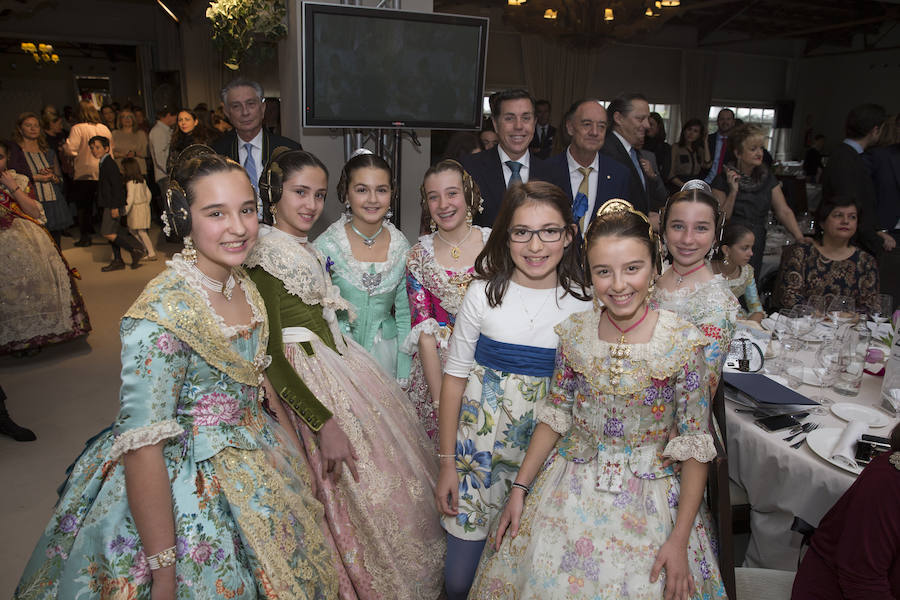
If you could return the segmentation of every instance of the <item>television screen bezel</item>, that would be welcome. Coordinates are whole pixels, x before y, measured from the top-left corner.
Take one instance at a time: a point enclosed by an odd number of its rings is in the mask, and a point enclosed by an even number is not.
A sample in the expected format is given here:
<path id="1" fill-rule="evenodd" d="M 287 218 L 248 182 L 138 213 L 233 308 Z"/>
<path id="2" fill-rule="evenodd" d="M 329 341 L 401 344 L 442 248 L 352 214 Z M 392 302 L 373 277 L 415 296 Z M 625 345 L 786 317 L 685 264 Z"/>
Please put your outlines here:
<path id="1" fill-rule="evenodd" d="M 481 129 L 489 24 L 489 18 L 439 13 L 420 12 L 357 6 L 329 4 L 317 2 L 303 2 L 301 47 L 302 51 L 302 76 L 303 126 L 307 128 L 427 129 L 471 131 Z M 315 117 L 310 95 L 315 89 L 315 73 L 308 67 L 314 59 L 314 50 L 311 46 L 315 38 L 313 29 L 315 13 L 360 16 L 375 16 L 394 20 L 478 26 L 480 45 L 478 56 L 478 91 L 473 110 L 475 120 L 469 123 L 433 121 L 342 120 Z"/>

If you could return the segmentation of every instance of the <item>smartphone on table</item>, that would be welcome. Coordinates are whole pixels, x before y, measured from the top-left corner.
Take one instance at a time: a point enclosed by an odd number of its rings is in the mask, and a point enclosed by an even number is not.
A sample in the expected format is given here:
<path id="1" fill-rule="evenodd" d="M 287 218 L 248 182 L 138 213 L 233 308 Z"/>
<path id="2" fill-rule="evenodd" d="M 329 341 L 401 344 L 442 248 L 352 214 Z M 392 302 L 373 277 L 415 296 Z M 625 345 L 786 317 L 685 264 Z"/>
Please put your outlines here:
<path id="1" fill-rule="evenodd" d="M 800 421 L 793 415 L 773 415 L 756 419 L 754 422 L 763 429 L 770 432 L 774 432 L 799 426 L 801 425 Z"/>

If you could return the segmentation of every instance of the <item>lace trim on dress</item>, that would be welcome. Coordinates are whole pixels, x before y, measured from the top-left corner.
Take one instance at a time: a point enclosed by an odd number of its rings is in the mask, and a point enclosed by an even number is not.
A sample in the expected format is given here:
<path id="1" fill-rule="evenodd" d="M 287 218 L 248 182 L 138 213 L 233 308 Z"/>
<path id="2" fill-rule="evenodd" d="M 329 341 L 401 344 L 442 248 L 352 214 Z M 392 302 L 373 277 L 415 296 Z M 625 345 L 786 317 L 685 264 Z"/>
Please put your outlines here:
<path id="1" fill-rule="evenodd" d="M 892 453 L 889 459 L 890 464 L 892 464 L 900 472 L 900 451 Z"/>
<path id="2" fill-rule="evenodd" d="M 339 288 L 332 283 L 325 270 L 325 261 L 321 253 L 310 243 L 301 248 L 297 237 L 268 226 L 261 226 L 259 241 L 246 259 L 245 264 L 249 267 L 259 266 L 282 282 L 288 292 L 309 305 L 321 305 L 323 309 L 323 317 L 340 349 L 344 348 L 343 335 L 340 330 L 336 314 L 338 310 L 346 311 L 351 321 L 357 317 L 355 307 L 341 297 Z"/>
<path id="3" fill-rule="evenodd" d="M 384 228 L 390 235 L 390 242 L 386 262 L 369 262 L 357 260 L 353 255 L 345 227 L 346 220 L 342 217 L 332 224 L 316 241 L 323 253 L 333 259 L 339 275 L 359 290 L 366 290 L 370 296 L 393 292 L 402 273 L 398 272 L 396 277 L 390 276 L 393 270 L 405 271 L 406 265 L 405 257 L 410 247 L 406 238 L 392 223 L 385 221 Z"/>
<path id="4" fill-rule="evenodd" d="M 214 310 L 209 299 L 209 290 L 203 285 L 200 274 L 187 263 L 180 253 L 176 253 L 166 264 L 184 278 L 188 285 L 196 291 L 201 292 L 199 296 L 209 308 L 213 318 L 226 338 L 231 339 L 242 333 L 252 329 L 261 323 L 265 322 L 266 317 L 262 309 L 253 302 L 247 288 L 248 279 L 241 269 L 235 269 L 234 273 L 235 279 L 243 291 L 250 305 L 252 313 L 250 324 L 244 325 L 227 325 L 223 317 Z"/>
<path id="5" fill-rule="evenodd" d="M 651 384 L 651 379 L 664 379 L 669 377 L 688 362 L 692 353 L 707 343 L 706 337 L 695 327 L 669 310 L 659 310 L 659 317 L 650 341 L 642 344 L 628 344 L 630 356 L 622 361 L 623 371 L 615 385 L 610 382 L 611 349 L 619 344 L 610 343 L 599 339 L 596 334 L 602 312 L 591 309 L 574 315 L 554 328 L 560 340 L 560 347 L 567 357 L 573 369 L 582 374 L 591 385 L 599 391 L 620 395 L 635 393 L 645 389 Z"/>
<path id="6" fill-rule="evenodd" d="M 410 333 L 402 343 L 400 349 L 405 354 L 412 355 L 418 351 L 418 345 L 419 339 L 422 334 L 426 334 L 433 335 L 436 339 L 440 348 L 444 350 L 448 348 L 451 331 L 449 327 L 440 325 L 434 318 L 429 318 L 416 325 L 411 329 Z"/>
<path id="7" fill-rule="evenodd" d="M 688 459 L 692 458 L 702 463 L 707 463 L 713 460 L 717 455 L 712 436 L 708 433 L 693 433 L 678 436 L 669 441 L 662 455 L 667 457 L 671 457 L 677 461 L 682 462 Z"/>
<path id="8" fill-rule="evenodd" d="M 407 261 L 407 267 L 412 275 L 431 293 L 440 300 L 441 307 L 449 313 L 454 315 L 459 311 L 468 286 L 474 275 L 474 270 L 472 265 L 455 270 L 446 268 L 438 263 L 434 255 L 434 233 L 420 237 L 418 242 L 409 253 Z M 481 231 L 483 242 L 487 242 L 491 229 L 472 226 Z"/>
<path id="9" fill-rule="evenodd" d="M 189 270 L 189 265 L 178 263 L 183 260 L 177 254 L 169 267 L 151 281 L 125 314 L 125 318 L 144 319 L 157 324 L 171 332 L 211 365 L 244 385 L 256 386 L 262 383 L 263 376 L 262 372 L 271 359 L 265 352 L 268 342 L 268 324 L 265 316 L 262 299 L 254 285 L 242 286 L 248 302 L 253 308 L 254 319 L 259 318 L 259 342 L 255 358 L 251 361 L 236 351 L 221 327 L 221 319 L 217 320 L 205 294 L 198 293 L 199 283 L 189 284 L 182 271 Z M 235 277 L 242 282 L 248 278 L 243 269 L 235 269 Z"/>
<path id="10" fill-rule="evenodd" d="M 753 275 L 753 271 L 751 266 L 748 264 L 742 267 L 739 276 L 734 279 L 729 279 L 725 278 L 726 283 L 736 298 L 742 296 Z"/>
<path id="11" fill-rule="evenodd" d="M 552 405 L 547 402 L 539 402 L 535 409 L 535 415 L 536 421 L 544 423 L 552 428 L 553 431 L 562 436 L 566 435 L 572 427 L 573 421 L 572 413 Z"/>
<path id="12" fill-rule="evenodd" d="M 117 436 L 110 451 L 111 455 L 110 460 L 114 461 L 126 453 L 147 446 L 156 444 L 163 440 L 180 435 L 185 430 L 173 419 L 168 419 L 164 421 L 126 431 Z"/>

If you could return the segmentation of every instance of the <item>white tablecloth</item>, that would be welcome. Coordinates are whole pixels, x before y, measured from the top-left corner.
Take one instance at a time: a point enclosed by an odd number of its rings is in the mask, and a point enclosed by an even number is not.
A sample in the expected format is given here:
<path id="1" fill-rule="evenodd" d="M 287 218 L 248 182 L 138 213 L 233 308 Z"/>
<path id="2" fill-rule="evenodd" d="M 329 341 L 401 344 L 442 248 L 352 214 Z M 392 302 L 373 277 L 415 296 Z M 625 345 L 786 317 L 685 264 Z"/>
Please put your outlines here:
<path id="1" fill-rule="evenodd" d="M 743 566 L 796 571 L 801 536 L 789 529 L 795 515 L 815 526 L 855 479 L 854 475 L 827 462 L 812 452 L 806 444 L 795 450 L 782 439 L 788 436 L 788 431 L 770 433 L 755 425 L 752 413 L 735 413 L 736 404 L 726 400 L 727 445 L 730 477 L 747 491 L 751 508 L 751 536 Z M 835 402 L 853 402 L 874 407 L 880 405 L 881 378 L 865 374 L 859 395 L 855 397 L 842 396 L 825 387 L 825 394 Z M 820 423 L 821 427 L 845 427 L 846 423 L 829 412 L 826 416 L 813 415 L 807 420 Z M 802 384 L 797 391 L 808 396 L 819 394 L 824 389 Z M 885 436 L 891 431 L 893 424 L 886 427 L 868 430 L 870 434 Z M 810 364 L 813 359 L 808 353 L 803 353 Z"/>

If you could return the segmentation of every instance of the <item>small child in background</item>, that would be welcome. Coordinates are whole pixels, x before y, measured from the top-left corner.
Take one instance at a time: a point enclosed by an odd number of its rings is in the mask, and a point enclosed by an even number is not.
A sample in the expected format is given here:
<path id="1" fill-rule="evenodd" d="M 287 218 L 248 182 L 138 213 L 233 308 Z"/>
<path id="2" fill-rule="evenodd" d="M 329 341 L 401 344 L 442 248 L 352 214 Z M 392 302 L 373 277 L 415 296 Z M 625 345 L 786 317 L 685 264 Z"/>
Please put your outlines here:
<path id="1" fill-rule="evenodd" d="M 146 261 L 157 261 L 157 256 L 154 247 L 148 233 L 151 218 L 150 203 L 152 195 L 140 170 L 139 162 L 134 158 L 130 157 L 122 160 L 127 195 L 125 212 L 127 216 L 127 223 L 131 233 L 141 241 L 147 252 Z"/>
<path id="2" fill-rule="evenodd" d="M 716 253 L 710 265 L 714 272 L 722 275 L 732 292 L 739 301 L 742 296 L 747 309 L 742 308 L 738 314 L 739 318 L 752 320 L 758 323 L 766 316 L 761 303 L 756 284 L 754 269 L 749 263 L 752 256 L 755 236 L 751 229 L 739 224 L 730 224 L 725 227 Z"/>

